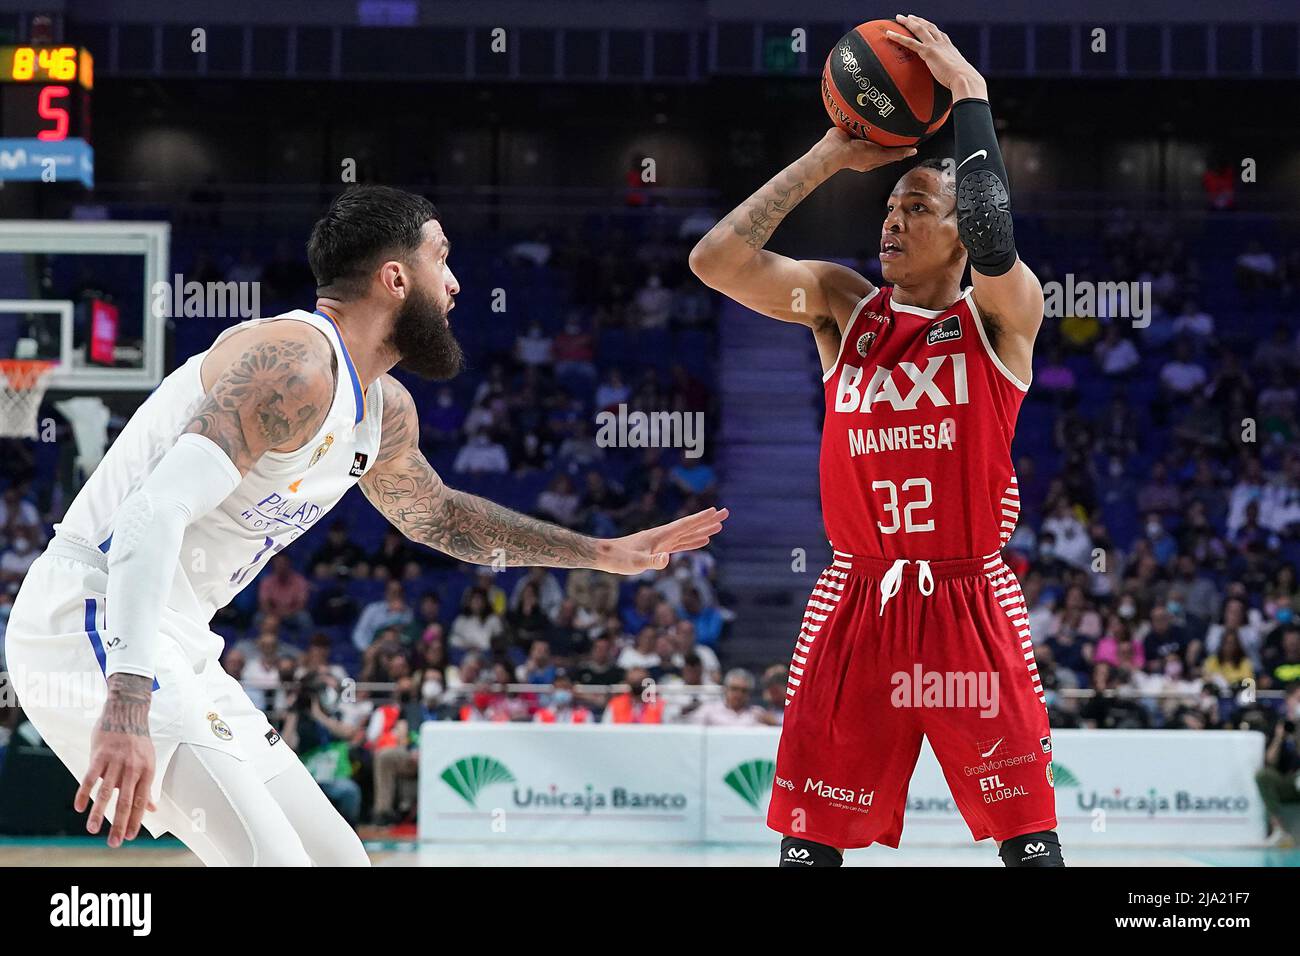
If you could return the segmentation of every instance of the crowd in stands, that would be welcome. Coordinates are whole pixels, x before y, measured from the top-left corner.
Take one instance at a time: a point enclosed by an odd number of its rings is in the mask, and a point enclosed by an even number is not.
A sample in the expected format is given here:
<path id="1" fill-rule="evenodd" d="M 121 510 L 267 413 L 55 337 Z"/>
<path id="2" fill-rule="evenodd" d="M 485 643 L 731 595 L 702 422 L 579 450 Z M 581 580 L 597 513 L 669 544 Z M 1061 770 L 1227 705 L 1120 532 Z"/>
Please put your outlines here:
<path id="1" fill-rule="evenodd" d="M 1138 282 L 1151 291 L 1149 314 L 1135 323 L 1123 298 L 1097 315 L 1062 315 L 1045 321 L 1016 447 L 1023 517 L 1005 551 L 1024 586 L 1037 666 L 1055 727 L 1256 727 L 1270 736 L 1270 770 L 1288 775 L 1300 764 L 1293 722 L 1300 719 L 1300 593 L 1300 449 L 1296 386 L 1300 341 L 1285 320 L 1300 290 L 1300 253 L 1271 252 L 1252 239 L 1222 277 L 1207 276 L 1171 222 L 1117 213 L 1103 226 L 1095 263 L 1072 262 L 1075 281 Z M 711 553 L 677 556 L 667 569 L 629 580 L 595 572 L 468 568 L 386 531 L 370 544 L 359 531 L 380 521 L 369 512 L 343 515 L 291 554 L 282 555 L 213 625 L 229 639 L 222 666 L 242 681 L 351 819 L 400 820 L 408 811 L 419 725 L 428 720 L 779 725 L 787 676 L 784 660 L 750 671 L 728 666 L 726 596 Z M 708 333 L 710 302 L 684 273 L 685 247 L 675 239 L 598 244 L 540 235 L 511 247 L 493 264 L 559 287 L 550 320 L 534 320 L 468 348 L 475 372 L 419 394 L 425 451 L 449 482 L 472 491 L 498 477 L 483 494 L 514 488 L 513 508 L 602 537 L 630 533 L 716 503 L 717 477 L 708 463 L 673 450 L 601 448 L 592 423 L 602 409 L 714 412 L 710 370 L 675 359 L 638 362 L 682 332 Z M 49 535 L 23 474 L 14 472 L 0 502 L 0 626 L 23 573 Z M 241 254 L 222 275 L 250 276 L 289 290 L 311 283 L 287 248 L 265 267 Z M 1063 279 L 1046 260 L 1038 268 L 1044 283 Z"/>
<path id="2" fill-rule="evenodd" d="M 1300 625 L 1296 576 L 1300 547 L 1300 450 L 1295 377 L 1300 367 L 1300 340 L 1283 316 L 1294 312 L 1300 261 L 1293 253 L 1286 273 L 1251 240 L 1233 272 L 1205 277 L 1172 222 L 1117 213 L 1106 224 L 1099 254 L 1105 266 L 1081 269 L 1074 279 L 1145 283 L 1152 297 L 1149 317 L 1067 315 L 1044 324 L 1038 348 L 1042 356 L 1021 420 L 1044 423 L 1036 455 L 1018 443 L 1022 519 L 1007 548 L 1026 593 L 1037 664 L 1056 726 L 1137 727 L 1271 727 L 1275 718 L 1300 716 L 1256 703 L 1258 691 L 1286 691 L 1300 682 Z M 1084 697 L 1067 693 L 1080 688 L 1107 693 Z M 1044 282 L 1060 279 L 1048 265 L 1042 269 Z M 1232 315 L 1214 315 L 1208 297 Z M 1261 278 L 1265 257 L 1271 263 L 1268 281 Z"/>

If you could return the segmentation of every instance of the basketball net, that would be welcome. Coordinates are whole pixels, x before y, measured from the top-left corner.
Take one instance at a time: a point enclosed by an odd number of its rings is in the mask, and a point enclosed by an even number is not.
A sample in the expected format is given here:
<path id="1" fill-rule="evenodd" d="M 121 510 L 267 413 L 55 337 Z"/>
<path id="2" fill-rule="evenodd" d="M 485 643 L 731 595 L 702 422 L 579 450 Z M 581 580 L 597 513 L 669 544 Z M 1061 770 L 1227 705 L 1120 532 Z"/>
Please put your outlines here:
<path id="1" fill-rule="evenodd" d="M 57 363 L 40 360 L 11 359 L 0 359 L 0 437 L 37 438 L 37 419 L 40 405 L 46 390 L 48 376 Z"/>

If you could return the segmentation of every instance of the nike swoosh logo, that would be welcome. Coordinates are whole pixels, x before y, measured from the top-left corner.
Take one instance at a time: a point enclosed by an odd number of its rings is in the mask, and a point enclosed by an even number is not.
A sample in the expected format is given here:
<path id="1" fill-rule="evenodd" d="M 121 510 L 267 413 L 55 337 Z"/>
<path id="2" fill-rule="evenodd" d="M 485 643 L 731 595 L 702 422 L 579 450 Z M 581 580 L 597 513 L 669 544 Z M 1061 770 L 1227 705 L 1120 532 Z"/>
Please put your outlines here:
<path id="1" fill-rule="evenodd" d="M 987 152 L 984 148 L 972 154 L 958 164 L 958 168 L 973 159 L 978 158 L 987 158 Z"/>
<path id="2" fill-rule="evenodd" d="M 991 756 L 998 748 L 1003 741 L 1004 738 L 1000 738 L 993 746 L 992 748 L 985 753 L 980 754 L 982 758 L 987 758 Z"/>

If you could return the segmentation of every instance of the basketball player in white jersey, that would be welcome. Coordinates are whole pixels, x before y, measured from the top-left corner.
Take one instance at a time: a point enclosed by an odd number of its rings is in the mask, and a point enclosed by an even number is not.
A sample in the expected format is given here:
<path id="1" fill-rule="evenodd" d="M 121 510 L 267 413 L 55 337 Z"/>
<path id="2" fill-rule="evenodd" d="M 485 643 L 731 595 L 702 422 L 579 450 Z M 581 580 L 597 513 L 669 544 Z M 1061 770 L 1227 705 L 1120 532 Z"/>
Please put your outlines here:
<path id="1" fill-rule="evenodd" d="M 225 642 L 207 627 L 214 613 L 250 583 L 271 557 L 317 523 L 354 483 L 407 538 L 472 563 L 597 569 L 625 575 L 666 566 L 670 553 L 704 546 L 728 514 L 715 508 L 622 539 L 598 540 L 524 516 L 444 485 L 419 450 L 417 413 L 408 391 L 387 372 L 395 366 L 426 378 L 450 378 L 463 359 L 447 318 L 460 287 L 448 264 L 449 243 L 432 206 L 420 196 L 368 185 L 343 193 L 313 229 L 307 252 L 318 283 L 317 309 L 237 324 L 167 377 L 138 410 L 69 508 L 48 549 L 33 565 L 11 610 L 6 648 L 15 689 L 35 728 L 81 782 L 73 802 L 93 834 L 110 818 L 109 846 L 134 838 L 143 823 L 155 836 L 170 830 L 209 865 L 367 865 L 364 848 L 266 718 L 218 662 Z"/>

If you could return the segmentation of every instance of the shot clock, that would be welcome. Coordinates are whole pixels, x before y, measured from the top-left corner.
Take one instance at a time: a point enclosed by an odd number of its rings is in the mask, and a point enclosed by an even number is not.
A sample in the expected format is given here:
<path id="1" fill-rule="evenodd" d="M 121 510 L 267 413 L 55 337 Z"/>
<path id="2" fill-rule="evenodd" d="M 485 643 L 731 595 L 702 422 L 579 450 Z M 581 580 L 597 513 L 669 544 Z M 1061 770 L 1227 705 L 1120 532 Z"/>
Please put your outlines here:
<path id="1" fill-rule="evenodd" d="M 93 157 L 91 127 L 91 100 L 93 88 L 93 58 L 88 50 L 71 45 L 0 45 L 0 180 L 51 182 L 79 181 L 87 186 L 93 185 Z"/>

